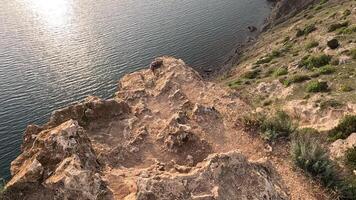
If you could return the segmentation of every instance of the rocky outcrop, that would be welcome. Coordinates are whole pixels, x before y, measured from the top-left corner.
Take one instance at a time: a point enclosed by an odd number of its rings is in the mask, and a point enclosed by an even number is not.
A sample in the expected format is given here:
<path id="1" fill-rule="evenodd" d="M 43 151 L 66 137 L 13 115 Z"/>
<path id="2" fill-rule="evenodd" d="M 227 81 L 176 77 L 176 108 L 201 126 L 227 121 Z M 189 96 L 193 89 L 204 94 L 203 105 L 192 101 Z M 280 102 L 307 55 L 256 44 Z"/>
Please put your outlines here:
<path id="1" fill-rule="evenodd" d="M 119 81 L 119 89 L 114 99 L 104 100 L 92 96 L 81 102 L 54 112 L 48 123 L 42 126 L 30 125 L 25 132 L 21 155 L 11 165 L 12 178 L 6 187 L 5 197 L 12 199 L 134 199 L 289 199 L 279 175 L 269 165 L 249 161 L 237 151 L 239 147 L 236 142 L 240 130 L 236 128 L 236 117 L 249 110 L 248 106 L 239 99 L 237 95 L 213 83 L 204 81 L 197 73 L 180 60 L 169 57 L 162 57 L 158 67 L 139 71 L 125 76 Z"/>
<path id="2" fill-rule="evenodd" d="M 109 192 L 99 174 L 100 167 L 90 141 L 84 129 L 78 125 L 78 121 L 70 120 L 54 128 L 41 131 L 34 140 L 31 147 L 26 149 L 17 159 L 12 162 L 11 171 L 13 177 L 10 182 L 6 185 L 6 195 L 12 199 L 54 199 L 71 199 L 75 198 L 88 199 L 102 199 Z"/>
<path id="3" fill-rule="evenodd" d="M 347 150 L 352 148 L 355 147 L 356 147 L 356 133 L 352 133 L 349 137 L 343 140 L 344 139 L 339 139 L 331 144 L 330 148 L 330 154 L 332 158 L 337 159 L 343 158 Z"/>
<path id="4" fill-rule="evenodd" d="M 278 180 L 269 178 L 273 173 L 267 165 L 260 163 L 250 162 L 236 150 L 225 154 L 213 154 L 188 173 L 184 174 L 174 173 L 169 174 L 154 170 L 147 175 L 141 176 L 138 179 L 137 200 L 158 199 L 176 199 L 199 200 L 258 199 L 269 199 L 277 200 L 288 199 L 287 195 L 283 190 Z"/>
<path id="5" fill-rule="evenodd" d="M 287 19 L 294 16 L 295 15 L 313 3 L 318 2 L 317 0 L 268 0 L 274 4 L 274 8 L 272 10 L 271 14 L 267 20 L 267 22 L 265 25 L 264 30 L 266 30 L 271 26 L 273 26 L 283 22 Z"/>

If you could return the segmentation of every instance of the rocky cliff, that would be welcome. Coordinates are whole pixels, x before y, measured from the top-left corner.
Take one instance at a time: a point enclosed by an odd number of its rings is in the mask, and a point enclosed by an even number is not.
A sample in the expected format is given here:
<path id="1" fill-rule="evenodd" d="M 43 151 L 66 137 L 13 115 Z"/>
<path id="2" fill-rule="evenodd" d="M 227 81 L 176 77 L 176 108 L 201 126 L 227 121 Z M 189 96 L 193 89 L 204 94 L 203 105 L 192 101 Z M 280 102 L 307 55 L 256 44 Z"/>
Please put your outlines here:
<path id="1" fill-rule="evenodd" d="M 102 100 L 96 97 L 89 97 L 83 102 L 53 112 L 49 122 L 43 126 L 30 125 L 25 132 L 21 155 L 11 163 L 11 172 L 13 177 L 6 186 L 5 199 L 138 199 L 142 200 L 155 199 L 268 199 L 289 199 L 287 189 L 280 176 L 263 155 L 255 157 L 254 161 L 247 158 L 238 150 L 243 140 L 238 141 L 242 130 L 235 123 L 236 116 L 250 109 L 237 95 L 213 83 L 206 82 L 193 70 L 182 61 L 169 57 L 163 57 L 163 62 L 157 69 L 140 71 L 124 76 L 119 83 L 119 89 L 114 99 Z"/>

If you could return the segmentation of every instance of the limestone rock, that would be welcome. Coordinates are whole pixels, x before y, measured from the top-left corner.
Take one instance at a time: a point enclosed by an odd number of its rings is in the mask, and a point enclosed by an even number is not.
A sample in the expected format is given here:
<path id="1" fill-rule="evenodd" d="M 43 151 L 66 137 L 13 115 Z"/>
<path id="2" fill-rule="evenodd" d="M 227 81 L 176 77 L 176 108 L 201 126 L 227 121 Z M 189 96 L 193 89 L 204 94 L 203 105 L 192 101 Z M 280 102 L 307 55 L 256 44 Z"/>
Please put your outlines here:
<path id="1" fill-rule="evenodd" d="M 157 174 L 153 171 L 149 177 L 138 177 L 137 200 L 156 199 L 171 199 L 200 200 L 224 200 L 247 199 L 269 199 L 278 200 L 289 199 L 279 182 L 278 176 L 275 176 L 273 171 L 266 165 L 259 163 L 250 162 L 236 150 L 225 154 L 215 154 L 211 155 L 188 174 Z"/>
<path id="2" fill-rule="evenodd" d="M 348 138 L 344 139 L 345 140 L 340 139 L 332 143 L 330 147 L 330 151 L 331 157 L 335 158 L 336 159 L 341 158 L 345 155 L 346 151 L 350 148 L 356 147 L 356 133 L 352 133 Z"/>

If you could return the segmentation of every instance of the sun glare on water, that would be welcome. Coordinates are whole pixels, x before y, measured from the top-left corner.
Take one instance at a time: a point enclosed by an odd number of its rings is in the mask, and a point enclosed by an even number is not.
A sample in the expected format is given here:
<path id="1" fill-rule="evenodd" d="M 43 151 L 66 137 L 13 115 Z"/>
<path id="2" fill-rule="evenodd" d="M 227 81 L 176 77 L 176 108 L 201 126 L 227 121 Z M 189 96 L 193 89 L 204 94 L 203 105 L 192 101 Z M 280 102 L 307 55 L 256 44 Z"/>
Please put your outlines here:
<path id="1" fill-rule="evenodd" d="M 23 0 L 23 1 L 26 5 L 42 23 L 44 23 L 50 28 L 64 28 L 70 19 L 71 15 L 71 0 Z"/>

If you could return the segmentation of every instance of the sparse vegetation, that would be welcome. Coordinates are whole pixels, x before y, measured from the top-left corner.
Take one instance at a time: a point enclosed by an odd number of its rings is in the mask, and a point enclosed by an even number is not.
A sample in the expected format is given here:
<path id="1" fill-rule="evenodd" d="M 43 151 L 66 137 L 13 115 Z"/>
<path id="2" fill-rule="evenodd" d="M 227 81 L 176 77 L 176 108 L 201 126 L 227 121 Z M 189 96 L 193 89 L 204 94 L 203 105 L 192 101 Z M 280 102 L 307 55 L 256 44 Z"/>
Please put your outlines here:
<path id="1" fill-rule="evenodd" d="M 332 66 L 328 65 L 326 66 L 324 66 L 318 69 L 318 73 L 325 75 L 333 74 L 336 70 L 336 68 Z"/>
<path id="2" fill-rule="evenodd" d="M 299 83 L 303 82 L 307 80 L 310 80 L 310 77 L 308 75 L 298 74 L 296 75 L 291 76 L 288 78 L 280 81 L 286 86 L 288 86 L 294 83 Z"/>
<path id="3" fill-rule="evenodd" d="M 317 56 L 309 56 L 303 57 L 301 61 L 299 62 L 299 66 L 302 67 L 306 67 L 308 69 L 316 68 L 324 66 L 329 64 L 332 58 L 332 56 L 324 54 Z"/>
<path id="4" fill-rule="evenodd" d="M 276 69 L 273 73 L 274 76 L 276 77 L 288 74 L 288 69 L 283 67 Z"/>
<path id="5" fill-rule="evenodd" d="M 338 139 L 345 139 L 351 134 L 355 132 L 356 132 L 356 115 L 348 115 L 344 117 L 336 127 L 329 131 L 328 135 L 330 140 L 333 141 L 337 140 Z"/>
<path id="6" fill-rule="evenodd" d="M 297 126 L 286 112 L 282 111 L 278 111 L 272 116 L 267 116 L 261 113 L 257 113 L 245 115 L 242 119 L 242 123 L 243 123 L 246 130 L 253 131 L 258 131 L 260 135 L 264 140 L 269 141 L 273 141 L 279 138 L 287 138 L 295 132 Z"/>
<path id="7" fill-rule="evenodd" d="M 335 23 L 330 25 L 328 29 L 328 32 L 332 32 L 336 30 L 344 27 L 348 27 L 349 26 L 349 22 L 347 21 L 340 23 Z"/>
<path id="8" fill-rule="evenodd" d="M 328 86 L 327 82 L 323 81 L 312 81 L 308 83 L 306 87 L 307 92 L 313 93 L 322 92 L 327 92 L 328 90 Z"/>
<path id="9" fill-rule="evenodd" d="M 260 127 L 260 134 L 262 138 L 268 141 L 272 141 L 277 139 L 280 138 L 286 138 L 290 136 L 296 130 L 296 126 L 288 114 L 282 111 L 278 111 L 274 116 L 265 118 L 263 122 Z"/>
<path id="10" fill-rule="evenodd" d="M 354 169 L 356 169 L 356 146 L 355 146 L 351 148 L 346 151 L 345 158 L 345 163 L 349 168 L 353 170 Z"/>
<path id="11" fill-rule="evenodd" d="M 316 28 L 315 24 L 311 24 L 307 25 L 304 29 L 297 29 L 296 37 L 297 35 L 297 37 L 306 36 L 310 34 L 311 33 L 316 30 Z"/>
<path id="12" fill-rule="evenodd" d="M 295 135 L 292 141 L 291 147 L 291 151 L 292 159 L 295 165 L 300 168 L 310 176 L 315 179 L 319 181 L 326 187 L 336 192 L 337 196 L 336 199 L 353 199 L 356 195 L 356 184 L 352 181 L 351 181 L 340 175 L 338 168 L 329 157 L 326 149 L 322 146 L 320 142 L 314 134 L 307 133 L 302 131 Z"/>

